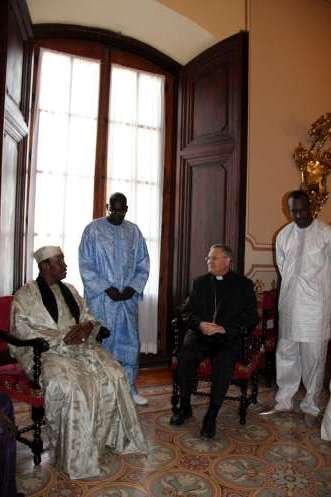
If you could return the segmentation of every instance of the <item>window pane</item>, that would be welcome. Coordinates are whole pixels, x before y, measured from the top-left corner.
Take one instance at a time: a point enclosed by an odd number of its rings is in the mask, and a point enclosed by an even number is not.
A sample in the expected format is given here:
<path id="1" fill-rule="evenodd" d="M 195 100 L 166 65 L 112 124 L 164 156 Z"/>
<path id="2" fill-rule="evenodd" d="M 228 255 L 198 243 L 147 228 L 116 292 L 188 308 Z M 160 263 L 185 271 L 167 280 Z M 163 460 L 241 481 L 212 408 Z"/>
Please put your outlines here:
<path id="1" fill-rule="evenodd" d="M 94 61 L 88 61 L 84 59 L 77 58 L 73 59 L 72 80 L 72 84 L 71 113 L 83 116 L 97 118 L 98 106 L 99 64 Z"/>
<path id="2" fill-rule="evenodd" d="M 112 70 L 111 77 L 111 93 L 110 100 L 111 120 L 118 121 L 125 123 L 136 123 L 137 105 L 137 73 L 136 71 L 116 66 L 115 70 Z"/>
<path id="3" fill-rule="evenodd" d="M 144 181 L 154 183 L 158 182 L 160 173 L 160 169 L 158 165 L 161 159 L 161 138 L 160 131 L 151 129 L 139 128 L 137 131 L 137 179 L 140 181 Z"/>
<path id="4" fill-rule="evenodd" d="M 125 69 L 119 66 L 113 65 L 111 76 L 111 108 L 108 143 L 107 180 L 107 190 L 108 196 L 117 191 L 124 193 L 128 200 L 128 211 L 126 219 L 136 223 L 145 237 L 150 256 L 151 264 L 150 276 L 144 291 L 144 298 L 139 307 L 140 336 L 142 345 L 142 350 L 150 352 L 157 352 L 157 319 L 160 255 L 162 198 L 164 125 L 163 107 L 164 77 L 156 76 L 141 71 Z"/>
<path id="5" fill-rule="evenodd" d="M 48 52 L 42 52 L 42 58 L 40 82 L 40 86 L 39 107 L 42 109 L 47 109 L 48 111 L 67 112 L 69 107 L 70 89 L 71 67 L 71 57 L 60 53 L 47 51 Z"/>
<path id="6" fill-rule="evenodd" d="M 64 205 L 65 177 L 63 174 L 49 173 L 38 173 L 36 179 L 35 219 L 35 233 L 39 235 L 44 234 L 48 235 L 53 234 L 57 236 L 63 231 Z M 38 247 L 34 246 L 36 250 Z"/>
<path id="7" fill-rule="evenodd" d="M 161 128 L 162 104 L 163 103 L 162 96 L 162 92 L 163 78 L 156 76 L 155 77 L 144 73 L 140 73 L 139 78 L 138 108 L 138 123 L 141 125 L 157 128 Z"/>
<path id="8" fill-rule="evenodd" d="M 158 239 L 160 232 L 160 207 L 161 203 L 159 186 L 151 185 L 143 183 L 136 183 L 136 195 L 138 200 L 135 206 L 135 219 L 145 237 L 149 239 Z"/>
<path id="9" fill-rule="evenodd" d="M 38 142 L 37 151 L 37 171 L 53 171 L 64 172 L 66 167 L 66 158 L 68 138 L 68 117 L 64 114 L 56 114 L 45 111 L 40 111 L 39 116 Z"/>
<path id="10" fill-rule="evenodd" d="M 79 117 L 71 117 L 69 122 L 68 143 L 68 174 L 80 174 L 81 176 L 86 175 L 94 179 L 95 152 L 96 150 L 96 138 L 97 124 L 96 120 Z"/>
<path id="11" fill-rule="evenodd" d="M 67 177 L 65 197 L 64 226 L 64 234 L 78 233 L 80 237 L 86 225 L 92 218 L 91 214 L 93 209 L 94 178 L 71 175 Z"/>
<path id="12" fill-rule="evenodd" d="M 133 126 L 125 124 L 119 124 L 115 123 L 110 126 L 109 133 L 108 169 L 113 178 L 132 180 L 135 175 L 135 168 L 136 148 L 135 144 L 136 138 L 136 128 Z"/>
<path id="13" fill-rule="evenodd" d="M 37 126 L 35 205 L 34 224 L 34 250 L 43 245 L 59 245 L 63 248 L 68 268 L 67 279 L 82 291 L 82 286 L 78 269 L 78 248 L 82 231 L 92 218 L 93 210 L 94 178 L 96 148 L 97 114 L 99 95 L 99 63 L 87 59 L 46 51 L 42 51 L 40 93 Z"/>

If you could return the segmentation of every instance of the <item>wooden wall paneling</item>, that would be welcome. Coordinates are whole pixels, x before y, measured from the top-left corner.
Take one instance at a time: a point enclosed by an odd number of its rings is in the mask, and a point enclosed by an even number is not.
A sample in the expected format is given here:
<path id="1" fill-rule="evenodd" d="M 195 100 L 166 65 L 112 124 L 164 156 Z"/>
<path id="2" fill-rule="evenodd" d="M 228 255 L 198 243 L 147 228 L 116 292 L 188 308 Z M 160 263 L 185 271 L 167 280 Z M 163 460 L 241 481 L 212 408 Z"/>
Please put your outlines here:
<path id="1" fill-rule="evenodd" d="M 178 122 L 175 230 L 176 236 L 175 241 L 173 291 L 175 305 L 182 301 L 189 291 L 191 279 L 207 271 L 203 260 L 212 242 L 220 242 L 230 245 L 234 252 L 234 266 L 239 272 L 243 270 L 244 225 L 245 217 L 247 114 L 247 33 L 240 33 L 212 47 L 197 57 L 182 69 L 179 87 L 179 109 Z"/>
<path id="2" fill-rule="evenodd" d="M 31 42 L 24 42 L 23 51 L 22 84 L 21 89 L 21 112 L 24 119 L 25 131 L 26 131 L 19 144 L 18 151 L 18 170 L 16 188 L 16 199 L 15 248 L 15 261 L 19 262 L 14 265 L 13 285 L 14 289 L 18 288 L 26 281 L 27 267 L 27 238 L 28 220 L 29 198 L 30 173 L 29 152 L 30 133 L 29 135 L 31 105 L 32 87 L 33 61 L 33 48 Z"/>
<path id="3" fill-rule="evenodd" d="M 172 76 L 167 74 L 165 84 L 165 132 L 164 155 L 163 195 L 162 216 L 161 241 L 160 264 L 159 296 L 158 307 L 158 349 L 160 358 L 167 358 L 169 352 L 170 344 L 168 340 L 168 332 L 171 319 L 172 309 L 172 281 L 174 238 L 174 209 L 175 187 L 175 165 L 176 135 L 175 131 L 177 116 L 177 84 Z"/>
<path id="4" fill-rule="evenodd" d="M 190 162 L 187 168 L 190 176 L 189 182 L 190 184 L 189 191 L 187 195 L 187 209 L 190 213 L 189 238 L 194 249 L 191 253 L 188 262 L 188 280 L 191 281 L 196 276 L 204 273 L 206 269 L 206 264 L 204 259 L 201 254 L 207 255 L 210 245 L 217 240 L 225 240 L 225 234 L 227 193 L 227 171 L 218 158 L 213 158 L 203 159 L 199 158 Z M 220 221 L 215 223 L 215 219 Z"/>
<path id="5" fill-rule="evenodd" d="M 0 121 L 2 139 L 1 146 L 1 180 L 0 203 L 0 294 L 10 293 L 23 283 L 24 275 L 23 253 L 24 249 L 24 225 L 26 194 L 26 156 L 27 150 L 26 143 L 28 131 L 29 100 L 31 65 L 31 50 L 26 46 L 32 34 L 31 22 L 25 1 L 19 0 L 4 0 L 1 5 L 1 51 L 3 56 L 0 63 L 0 80 L 1 98 Z"/>
<path id="6" fill-rule="evenodd" d="M 112 63 L 139 70 L 143 70 L 150 73 L 165 75 L 171 76 L 171 73 L 167 71 L 163 68 L 159 66 L 155 63 L 139 55 L 132 53 L 125 52 L 121 50 L 111 47 L 111 57 Z"/>
<path id="7" fill-rule="evenodd" d="M 33 277 L 33 266 L 34 262 L 32 257 L 34 246 L 34 229 L 35 211 L 34 213 L 35 201 L 36 183 L 35 179 L 36 173 L 36 162 L 37 144 L 34 139 L 36 131 L 36 127 L 38 118 L 37 97 L 39 93 L 40 79 L 40 51 L 39 47 L 34 45 L 33 41 L 29 44 L 32 51 L 32 59 L 33 63 L 31 69 L 31 94 L 29 123 L 29 135 L 27 149 L 27 176 L 26 189 L 27 193 L 26 198 L 25 229 L 25 250 L 23 255 L 25 263 L 25 281 Z"/>
<path id="8" fill-rule="evenodd" d="M 17 163 L 18 153 L 16 140 L 5 130 L 2 146 L 2 152 L 3 158 L 2 162 L 1 199 L 0 236 L 0 295 L 12 294 L 13 289 L 14 267 L 15 239 L 15 205 L 16 193 Z"/>
<path id="9" fill-rule="evenodd" d="M 104 56 L 104 46 L 97 42 L 74 39 L 69 39 L 65 38 L 65 33 L 63 38 L 52 38 L 34 39 L 34 46 L 58 52 L 62 52 L 71 55 L 75 55 L 79 57 L 84 57 L 92 59 L 102 60 Z"/>
<path id="10" fill-rule="evenodd" d="M 10 245 L 10 237 L 7 233 L 8 228 L 5 223 L 6 207 L 4 195 L 8 174 L 5 168 L 3 157 L 10 155 L 10 144 L 6 139 L 7 135 L 4 128 L 5 112 L 6 82 L 7 57 L 8 35 L 8 27 L 9 9 L 8 2 L 0 2 L 0 129 L 0 205 L 0 295 L 3 295 L 12 285 L 12 271 L 10 267 L 8 269 L 8 255 L 13 248 Z M 13 194 L 15 194 L 15 188 L 13 188 Z"/>

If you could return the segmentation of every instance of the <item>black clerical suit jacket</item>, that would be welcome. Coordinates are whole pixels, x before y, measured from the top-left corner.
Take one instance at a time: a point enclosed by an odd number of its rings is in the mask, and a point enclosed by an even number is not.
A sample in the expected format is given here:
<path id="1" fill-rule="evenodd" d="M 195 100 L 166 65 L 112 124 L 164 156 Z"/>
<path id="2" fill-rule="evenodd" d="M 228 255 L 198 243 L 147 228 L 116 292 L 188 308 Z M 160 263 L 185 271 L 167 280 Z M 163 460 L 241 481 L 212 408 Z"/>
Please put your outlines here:
<path id="1" fill-rule="evenodd" d="M 249 329 L 254 327 L 258 321 L 256 299 L 252 281 L 245 277 L 241 276 L 234 272 L 230 271 L 223 277 L 223 280 L 217 280 L 216 277 L 208 273 L 198 278 L 193 281 L 193 287 L 186 308 L 191 314 L 189 327 L 202 335 L 203 339 L 211 343 L 215 343 L 234 342 L 241 337 L 243 329 Z M 209 336 L 203 335 L 199 328 L 200 322 L 205 321 L 212 322 L 214 317 L 216 323 L 224 327 L 226 333 Z"/>

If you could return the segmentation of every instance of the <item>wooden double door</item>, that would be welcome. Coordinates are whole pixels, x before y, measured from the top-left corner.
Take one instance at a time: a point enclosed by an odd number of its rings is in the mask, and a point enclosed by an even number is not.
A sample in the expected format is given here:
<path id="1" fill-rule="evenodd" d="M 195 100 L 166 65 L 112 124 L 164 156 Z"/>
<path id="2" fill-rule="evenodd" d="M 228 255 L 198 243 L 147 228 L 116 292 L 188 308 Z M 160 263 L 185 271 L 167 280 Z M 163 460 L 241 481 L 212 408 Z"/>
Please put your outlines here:
<path id="1" fill-rule="evenodd" d="M 32 48 L 30 42 L 32 38 L 32 28 L 29 13 L 25 2 L 20 0 L 1 0 L 0 5 L 0 295 L 9 294 L 23 283 L 25 262 L 25 240 L 27 188 L 28 184 L 27 163 L 27 153 L 32 62 Z"/>
<path id="2" fill-rule="evenodd" d="M 188 293 L 192 279 L 206 272 L 205 257 L 211 244 L 217 242 L 229 245 L 234 253 L 234 269 L 243 271 L 244 259 L 246 180 L 247 118 L 247 81 L 248 37 L 247 33 L 240 33 L 212 47 L 197 57 L 181 70 L 179 86 L 177 150 L 174 254 L 173 289 L 175 303 L 179 303 Z"/>

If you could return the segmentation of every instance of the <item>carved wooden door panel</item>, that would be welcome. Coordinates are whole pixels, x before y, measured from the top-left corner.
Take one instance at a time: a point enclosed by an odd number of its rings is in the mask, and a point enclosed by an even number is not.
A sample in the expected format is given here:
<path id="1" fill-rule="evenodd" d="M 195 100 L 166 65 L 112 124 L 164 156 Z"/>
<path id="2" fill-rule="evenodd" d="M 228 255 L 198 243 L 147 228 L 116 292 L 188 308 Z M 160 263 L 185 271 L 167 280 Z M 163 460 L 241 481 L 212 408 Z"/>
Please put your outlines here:
<path id="1" fill-rule="evenodd" d="M 27 42 L 32 36 L 32 29 L 31 22 L 25 0 L 2 0 L 0 7 L 0 113 L 0 219 L 0 295 L 9 294 L 23 283 L 24 263 L 25 206 L 27 177 L 26 166 L 30 87 L 31 85 L 31 48 Z"/>
<path id="2" fill-rule="evenodd" d="M 175 223 L 174 280 L 175 303 L 180 302 L 188 293 L 191 280 L 206 271 L 206 264 L 204 260 L 212 243 L 221 242 L 232 247 L 234 254 L 234 267 L 239 271 L 243 270 L 245 217 L 247 118 L 247 33 L 240 33 L 212 47 L 191 61 L 182 71 L 179 90 Z"/>

